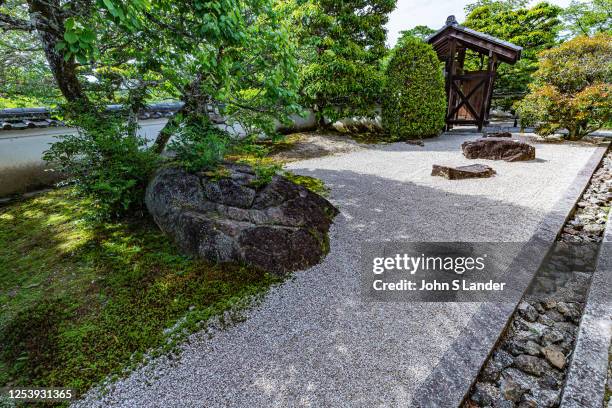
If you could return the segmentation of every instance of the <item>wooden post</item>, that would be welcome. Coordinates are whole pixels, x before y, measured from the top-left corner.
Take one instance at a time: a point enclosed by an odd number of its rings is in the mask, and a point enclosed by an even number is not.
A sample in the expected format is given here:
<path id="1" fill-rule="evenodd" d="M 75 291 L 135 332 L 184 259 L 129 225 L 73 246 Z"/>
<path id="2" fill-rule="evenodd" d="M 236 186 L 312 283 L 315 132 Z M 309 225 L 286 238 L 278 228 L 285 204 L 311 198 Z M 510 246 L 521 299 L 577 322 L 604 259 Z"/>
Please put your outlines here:
<path id="1" fill-rule="evenodd" d="M 495 76 L 495 72 L 497 64 L 497 56 L 492 52 L 489 53 L 487 72 L 487 79 L 484 86 L 483 93 L 483 97 L 480 115 L 478 119 L 478 130 L 482 131 L 484 124 L 488 117 L 488 112 L 490 108 L 492 92 L 493 88 L 493 81 Z"/>
<path id="2" fill-rule="evenodd" d="M 450 42 L 449 49 L 449 56 L 447 68 L 446 92 L 448 100 L 447 112 L 446 116 L 447 122 L 452 119 L 450 115 L 453 110 L 454 104 L 452 85 L 454 80 L 455 66 L 455 59 L 457 40 L 453 38 Z M 449 124 L 447 127 L 449 130 L 452 129 L 452 125 Z"/>
<path id="3" fill-rule="evenodd" d="M 494 64 L 492 73 L 491 77 L 490 88 L 490 92 L 489 90 L 490 95 L 485 113 L 486 114 L 485 119 L 485 121 L 488 121 L 488 119 L 492 103 L 492 97 L 496 75 L 497 70 L 500 64 L 500 62 L 496 60 Z"/>
<path id="4" fill-rule="evenodd" d="M 464 65 L 466 53 L 466 48 L 463 48 L 459 50 L 458 55 L 458 59 L 457 64 L 458 68 L 464 71 Z"/>

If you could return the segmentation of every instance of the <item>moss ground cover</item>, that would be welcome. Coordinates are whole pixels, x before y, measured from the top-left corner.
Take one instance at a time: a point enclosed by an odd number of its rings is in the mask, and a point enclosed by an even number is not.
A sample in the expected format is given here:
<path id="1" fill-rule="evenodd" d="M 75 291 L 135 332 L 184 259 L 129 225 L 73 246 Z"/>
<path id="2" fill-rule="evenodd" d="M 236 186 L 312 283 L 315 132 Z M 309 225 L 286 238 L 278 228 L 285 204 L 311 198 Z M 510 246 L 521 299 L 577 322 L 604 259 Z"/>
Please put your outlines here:
<path id="1" fill-rule="evenodd" d="M 141 218 L 137 220 L 93 226 L 86 221 L 86 203 L 72 195 L 70 189 L 60 189 L 29 200 L 20 202 L 0 209 L 0 347 L 0 385 L 61 386 L 75 388 L 80 394 L 107 376 L 117 374 L 140 361 L 146 352 L 171 347 L 169 328 L 179 327 L 182 332 L 191 332 L 199 327 L 198 323 L 221 314 L 247 297 L 260 294 L 280 280 L 264 272 L 236 265 L 216 265 L 182 256 L 148 218 Z"/>

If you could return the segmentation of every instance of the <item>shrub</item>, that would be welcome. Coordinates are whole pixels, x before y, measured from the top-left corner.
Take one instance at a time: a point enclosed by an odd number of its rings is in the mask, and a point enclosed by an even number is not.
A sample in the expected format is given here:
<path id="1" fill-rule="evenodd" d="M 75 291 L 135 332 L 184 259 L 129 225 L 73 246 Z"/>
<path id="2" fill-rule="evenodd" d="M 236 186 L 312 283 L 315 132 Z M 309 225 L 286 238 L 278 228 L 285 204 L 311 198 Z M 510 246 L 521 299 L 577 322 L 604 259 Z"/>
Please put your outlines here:
<path id="1" fill-rule="evenodd" d="M 77 134 L 59 136 L 57 141 L 45 152 L 43 157 L 53 169 L 67 175 L 67 182 L 75 185 L 75 193 L 90 198 L 93 205 L 93 216 L 98 219 L 117 218 L 144 208 L 144 193 L 149 176 L 158 164 L 158 156 L 145 148 L 146 140 L 136 134 L 136 128 L 120 117 L 107 115 L 92 110 L 93 113 L 84 113 L 76 114 L 67 122 L 76 126 Z"/>
<path id="2" fill-rule="evenodd" d="M 175 133 L 175 139 L 168 145 L 169 150 L 176 154 L 176 161 L 187 170 L 193 172 L 203 170 L 209 170 L 215 167 L 222 161 L 230 146 L 230 137 L 228 133 L 214 126 L 208 118 L 193 118 L 185 122 L 184 126 Z"/>
<path id="3" fill-rule="evenodd" d="M 390 134 L 392 138 L 397 140 L 430 137 L 439 135 L 445 124 L 446 101 L 444 80 L 441 65 L 435 52 L 431 46 L 415 38 L 407 38 L 401 47 L 396 51 L 387 68 L 386 90 L 382 103 L 382 114 L 383 126 Z"/>
<path id="4" fill-rule="evenodd" d="M 541 54 L 535 78 L 535 82 L 531 87 L 531 92 L 518 107 L 522 126 L 535 125 L 537 133 L 546 136 L 562 129 L 568 129 L 567 139 L 578 140 L 601 127 L 612 119 L 612 34 L 600 34 L 593 37 L 579 37 Z"/>

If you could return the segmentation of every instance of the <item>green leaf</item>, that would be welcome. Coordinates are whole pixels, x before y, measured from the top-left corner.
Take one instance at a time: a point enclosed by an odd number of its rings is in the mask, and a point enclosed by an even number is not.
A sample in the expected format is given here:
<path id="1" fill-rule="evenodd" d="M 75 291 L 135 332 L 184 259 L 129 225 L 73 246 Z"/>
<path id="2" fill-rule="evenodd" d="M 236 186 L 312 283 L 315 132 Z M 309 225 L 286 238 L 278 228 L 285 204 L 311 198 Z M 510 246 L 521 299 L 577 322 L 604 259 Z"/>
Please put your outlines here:
<path id="1" fill-rule="evenodd" d="M 117 14 L 116 8 L 111 0 L 103 0 L 103 2 L 109 12 L 114 16 L 118 15 Z"/>
<path id="2" fill-rule="evenodd" d="M 72 31 L 75 25 L 75 20 L 72 18 L 67 18 L 64 24 L 66 31 Z"/>
<path id="3" fill-rule="evenodd" d="M 81 54 L 77 54 L 76 57 L 77 61 L 81 64 L 87 64 L 88 62 L 88 61 L 85 55 Z"/>
<path id="4" fill-rule="evenodd" d="M 64 38 L 69 44 L 73 44 L 77 42 L 79 38 L 77 34 L 71 31 L 66 31 L 64 34 Z"/>
<path id="5" fill-rule="evenodd" d="M 92 43 L 96 38 L 96 37 L 93 31 L 87 29 L 82 33 L 80 37 L 80 41 L 87 43 Z"/>

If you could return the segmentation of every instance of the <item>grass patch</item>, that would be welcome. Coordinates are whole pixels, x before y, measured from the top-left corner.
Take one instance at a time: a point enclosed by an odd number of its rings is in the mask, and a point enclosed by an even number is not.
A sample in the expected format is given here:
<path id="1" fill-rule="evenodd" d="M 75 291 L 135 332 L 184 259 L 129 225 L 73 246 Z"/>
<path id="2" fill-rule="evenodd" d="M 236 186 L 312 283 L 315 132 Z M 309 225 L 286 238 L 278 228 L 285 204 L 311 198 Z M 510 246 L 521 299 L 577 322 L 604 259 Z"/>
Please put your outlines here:
<path id="1" fill-rule="evenodd" d="M 279 279 L 264 272 L 236 265 L 216 265 L 182 256 L 149 219 L 140 219 L 133 222 L 109 223 L 93 227 L 84 221 L 86 204 L 72 195 L 70 189 L 61 189 L 0 209 L 0 350 L 0 385 L 22 386 L 71 387 L 82 393 L 109 375 L 117 374 L 141 361 L 144 354 L 151 350 L 163 350 L 173 345 L 168 339 L 175 338 L 167 329 L 174 327 L 181 333 L 192 332 L 200 326 L 200 322 L 221 314 L 251 295 L 261 294 Z"/>

